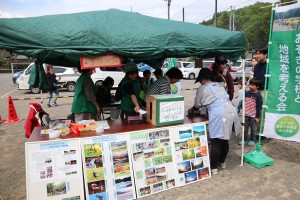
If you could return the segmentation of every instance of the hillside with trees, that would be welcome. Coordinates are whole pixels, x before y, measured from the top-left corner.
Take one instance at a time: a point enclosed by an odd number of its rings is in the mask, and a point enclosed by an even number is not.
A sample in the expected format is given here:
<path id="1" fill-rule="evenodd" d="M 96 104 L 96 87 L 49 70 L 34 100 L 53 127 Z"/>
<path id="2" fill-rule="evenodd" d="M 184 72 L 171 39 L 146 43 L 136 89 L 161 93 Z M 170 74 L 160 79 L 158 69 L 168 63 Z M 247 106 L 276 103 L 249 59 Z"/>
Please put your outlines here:
<path id="1" fill-rule="evenodd" d="M 257 2 L 259 3 L 235 10 L 235 31 L 244 31 L 246 38 L 246 50 L 249 51 L 254 50 L 261 46 L 267 46 L 268 41 L 269 37 L 270 19 L 271 15 L 271 3 L 265 3 Z M 229 24 L 231 11 L 225 11 L 217 14 L 217 27 L 227 29 L 229 29 Z M 209 20 L 200 23 L 206 25 L 214 26 L 214 19 Z"/>
<path id="2" fill-rule="evenodd" d="M 269 38 L 270 20 L 271 17 L 272 3 L 267 3 L 258 2 L 252 5 L 235 10 L 234 14 L 235 16 L 235 31 L 244 31 L 246 38 L 246 51 L 251 51 L 263 46 L 267 47 L 268 42 Z M 225 11 L 217 14 L 217 27 L 227 29 L 230 27 L 229 23 L 230 19 L 231 11 Z M 209 19 L 211 20 L 200 22 L 204 25 L 214 26 L 214 19 Z M 278 2 L 283 2 L 287 5 L 290 4 L 295 3 L 295 0 L 282 0 Z M 290 1 L 292 3 L 286 3 Z"/>

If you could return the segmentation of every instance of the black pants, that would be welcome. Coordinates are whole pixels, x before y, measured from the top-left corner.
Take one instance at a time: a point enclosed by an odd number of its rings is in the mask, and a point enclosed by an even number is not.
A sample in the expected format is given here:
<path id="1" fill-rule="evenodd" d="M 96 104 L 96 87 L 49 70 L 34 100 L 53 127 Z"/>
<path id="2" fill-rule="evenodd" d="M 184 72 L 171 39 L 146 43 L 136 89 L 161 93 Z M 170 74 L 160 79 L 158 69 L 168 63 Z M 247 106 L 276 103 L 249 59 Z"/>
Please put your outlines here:
<path id="1" fill-rule="evenodd" d="M 257 124 L 254 117 L 251 117 L 245 116 L 244 135 L 244 141 L 247 142 L 248 138 L 248 134 L 249 128 L 250 126 L 250 140 L 254 142 L 255 142 L 255 137 L 257 133 Z"/>
<path id="2" fill-rule="evenodd" d="M 218 163 L 224 163 L 228 153 L 229 149 L 229 142 L 228 140 L 224 140 L 216 138 L 211 138 L 211 150 L 210 157 L 211 165 L 211 169 L 217 169 L 218 165 Z"/>

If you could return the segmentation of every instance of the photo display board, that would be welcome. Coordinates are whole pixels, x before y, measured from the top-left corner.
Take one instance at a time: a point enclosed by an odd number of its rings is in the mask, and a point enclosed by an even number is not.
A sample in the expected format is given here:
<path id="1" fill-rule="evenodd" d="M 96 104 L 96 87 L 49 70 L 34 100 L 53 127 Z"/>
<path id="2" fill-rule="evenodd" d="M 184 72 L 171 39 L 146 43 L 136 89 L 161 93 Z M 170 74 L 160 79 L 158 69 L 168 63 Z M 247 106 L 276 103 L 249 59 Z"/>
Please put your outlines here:
<path id="1" fill-rule="evenodd" d="M 131 164 L 130 149 L 128 143 L 128 138 L 129 134 L 115 134 L 117 135 L 86 138 L 82 139 L 82 146 L 83 166 L 84 170 L 86 199 L 93 200 L 118 199 L 116 200 L 134 199 L 136 198 L 135 194 L 135 190 L 132 165 Z"/>
<path id="2" fill-rule="evenodd" d="M 208 145 L 207 139 L 206 128 L 205 122 L 199 124 L 183 125 L 182 126 L 170 127 L 170 135 L 172 135 L 172 141 L 175 152 L 174 153 L 175 160 L 176 166 L 177 182 L 177 186 L 181 186 L 208 178 L 211 176 L 210 169 L 210 165 Z"/>
<path id="3" fill-rule="evenodd" d="M 44 142 L 29 142 L 25 144 L 27 191 L 27 199 L 34 200 L 74 200 L 84 200 L 83 176 L 82 174 L 81 145 L 79 139 L 73 139 L 71 140 L 50 141 Z"/>
<path id="4" fill-rule="evenodd" d="M 169 128 L 165 128 L 163 129 L 153 129 L 146 131 L 135 132 L 130 134 L 130 141 L 132 156 L 137 197 L 141 197 L 149 195 L 166 190 L 172 188 L 176 186 L 176 172 L 174 166 L 174 161 L 173 157 L 170 137 Z"/>

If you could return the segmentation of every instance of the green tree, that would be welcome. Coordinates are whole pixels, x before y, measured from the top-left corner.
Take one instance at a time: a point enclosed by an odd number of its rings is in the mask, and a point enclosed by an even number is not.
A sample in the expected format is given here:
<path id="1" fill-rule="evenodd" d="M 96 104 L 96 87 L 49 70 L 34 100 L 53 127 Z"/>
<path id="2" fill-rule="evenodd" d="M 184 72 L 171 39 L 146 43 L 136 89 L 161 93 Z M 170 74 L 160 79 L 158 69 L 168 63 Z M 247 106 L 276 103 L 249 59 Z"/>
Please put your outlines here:
<path id="1" fill-rule="evenodd" d="M 235 31 L 241 31 L 245 33 L 247 45 L 246 46 L 246 50 L 254 50 L 261 46 L 267 46 L 269 34 L 270 19 L 271 13 L 271 3 L 264 3 L 258 2 L 256 4 L 239 9 L 235 11 Z M 229 29 L 229 23 L 231 11 L 223 11 L 225 12 L 218 13 L 218 17 L 217 26 L 221 28 Z M 203 21 L 202 24 L 209 25 L 213 26 L 214 24 L 213 19 L 207 21 Z"/>
<path id="2" fill-rule="evenodd" d="M 3 68 L 4 66 L 8 66 L 8 63 L 10 56 L 11 58 L 11 54 L 8 52 L 4 50 L 1 50 L 0 48 L 0 68 Z"/>

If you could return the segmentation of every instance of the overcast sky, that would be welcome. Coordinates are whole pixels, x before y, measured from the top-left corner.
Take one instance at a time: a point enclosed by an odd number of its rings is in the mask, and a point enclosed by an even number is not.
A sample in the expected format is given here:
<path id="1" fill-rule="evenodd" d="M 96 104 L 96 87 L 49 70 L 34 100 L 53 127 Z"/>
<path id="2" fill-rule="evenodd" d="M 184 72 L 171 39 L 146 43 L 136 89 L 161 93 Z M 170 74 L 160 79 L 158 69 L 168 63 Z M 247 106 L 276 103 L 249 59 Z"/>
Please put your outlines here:
<path id="1" fill-rule="evenodd" d="M 0 0 L 0 18 L 30 17 L 56 14 L 73 13 L 100 10 L 106 10 L 112 8 L 128 11 L 138 12 L 145 15 L 167 19 L 167 2 L 163 0 Z M 185 22 L 197 23 L 212 18 L 215 8 L 215 0 L 171 0 L 170 17 L 173 20 L 182 20 L 182 8 L 185 8 Z M 255 4 L 257 0 L 218 0 L 218 12 L 230 10 L 230 6 L 235 6 L 235 9 Z M 261 2 L 277 2 L 280 0 L 259 0 Z"/>

